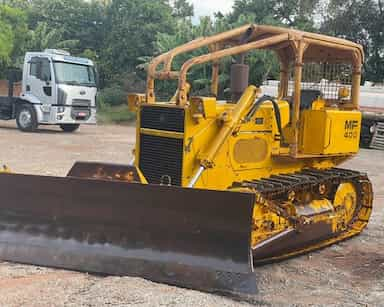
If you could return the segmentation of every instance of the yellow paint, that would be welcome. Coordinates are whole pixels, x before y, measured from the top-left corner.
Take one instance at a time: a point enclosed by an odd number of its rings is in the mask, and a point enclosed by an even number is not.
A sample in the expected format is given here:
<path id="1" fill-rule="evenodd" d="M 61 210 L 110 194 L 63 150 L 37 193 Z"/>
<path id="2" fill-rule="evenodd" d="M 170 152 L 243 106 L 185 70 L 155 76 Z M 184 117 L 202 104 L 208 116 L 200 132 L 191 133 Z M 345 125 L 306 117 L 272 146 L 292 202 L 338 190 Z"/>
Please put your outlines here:
<path id="1" fill-rule="evenodd" d="M 361 120 L 361 113 L 357 111 L 352 111 L 329 109 L 324 109 L 322 110 L 307 110 L 303 112 L 302 117 L 303 118 L 301 130 L 302 130 L 302 140 L 300 146 L 300 153 L 304 154 L 321 155 L 346 154 L 356 154 L 359 148 Z"/>
<path id="2" fill-rule="evenodd" d="M 191 98 L 190 109 L 191 115 L 194 120 L 198 123 L 199 119 L 204 119 L 215 118 L 216 116 L 216 99 L 212 97 L 193 97 Z"/>
<path id="3" fill-rule="evenodd" d="M 267 156 L 269 148 L 267 141 L 262 138 L 252 137 L 248 139 L 241 139 L 236 142 L 234 146 L 233 152 L 233 156 L 236 163 L 241 164 L 254 163 L 258 163 L 265 160 Z"/>
<path id="4" fill-rule="evenodd" d="M 326 105 L 326 101 L 322 99 L 319 98 L 313 102 L 312 105 L 312 110 L 324 110 Z"/>
<path id="5" fill-rule="evenodd" d="M 133 94 L 128 94 L 128 107 L 131 112 L 136 112 L 138 108 L 139 105 L 145 101 L 145 95 L 143 94 L 131 93 Z"/>
<path id="6" fill-rule="evenodd" d="M 272 104 L 268 102 L 262 105 L 249 121 L 237 124 L 233 133 L 226 135 L 218 140 L 218 135 L 222 129 L 226 125 L 236 104 L 219 103 L 213 98 L 205 98 L 199 97 L 190 99 L 193 103 L 184 107 L 185 111 L 185 126 L 184 133 L 150 129 L 140 128 L 140 117 L 138 111 L 137 130 L 136 159 L 136 166 L 140 159 L 140 133 L 148 134 L 162 137 L 184 139 L 184 147 L 182 177 L 182 185 L 186 187 L 214 142 L 219 143 L 219 148 L 212 162 L 213 166 L 205 171 L 195 186 L 199 188 L 225 190 L 235 182 L 246 180 L 259 179 L 273 174 L 292 173 L 306 167 L 312 167 L 320 169 L 334 167 L 345 160 L 358 151 L 358 138 L 345 138 L 345 121 L 352 121 L 352 124 L 347 124 L 358 134 L 360 130 L 361 114 L 356 111 L 347 111 L 330 109 L 318 110 L 307 110 L 302 112 L 303 123 L 300 128 L 300 134 L 303 139 L 300 153 L 313 155 L 305 158 L 295 158 L 289 157 L 289 147 L 281 144 L 278 137 L 279 133 Z M 292 128 L 289 126 L 290 118 L 290 110 L 288 102 L 282 100 L 278 102 L 281 115 L 283 132 L 286 141 L 290 139 L 289 132 Z M 200 102 L 204 104 L 205 115 L 196 121 L 197 106 Z M 174 108 L 181 108 L 173 104 L 155 104 L 157 107 Z M 244 99 L 253 102 L 252 90 Z M 244 111 L 242 117 L 246 116 L 251 104 Z M 239 152 L 239 144 L 242 144 L 244 153 Z M 354 127 L 353 121 L 357 121 L 358 127 Z M 256 143 L 260 144 L 260 148 L 256 148 Z M 215 109 L 215 116 L 211 115 Z M 215 107 L 212 106 L 215 101 Z M 322 104 L 321 100 L 318 104 Z"/>
<path id="7" fill-rule="evenodd" d="M 350 222 L 353 217 L 356 208 L 357 202 L 357 193 L 355 188 L 352 183 L 347 182 L 341 184 L 338 188 L 335 195 L 334 206 L 341 211 L 342 211 L 343 217 L 342 221 L 344 225 Z"/>
<path id="8" fill-rule="evenodd" d="M 139 168 L 137 168 L 137 172 L 139 176 L 141 183 L 145 184 L 149 184 L 148 183 L 146 179 Z"/>
<path id="9" fill-rule="evenodd" d="M 140 133 L 150 135 L 164 137 L 171 138 L 182 139 L 184 138 L 184 134 L 179 132 L 174 132 L 164 131 L 146 128 L 140 128 Z"/>
<path id="10" fill-rule="evenodd" d="M 11 170 L 5 165 L 4 165 L 0 167 L 0 173 L 11 173 Z"/>
<path id="11" fill-rule="evenodd" d="M 338 95 L 339 99 L 345 99 L 349 97 L 350 95 L 350 90 L 346 87 L 341 87 L 338 92 Z"/>
<path id="12" fill-rule="evenodd" d="M 289 145 L 281 143 L 273 106 L 270 102 L 264 103 L 247 122 L 245 119 L 253 104 L 257 92 L 254 87 L 250 87 L 240 100 L 238 105 L 219 102 L 214 98 L 195 97 L 191 99 L 191 103 L 183 107 L 185 111 L 185 122 L 184 133 L 140 128 L 139 115 L 137 123 L 139 132 L 136 148 L 136 166 L 140 163 L 140 133 L 154 135 L 160 137 L 183 139 L 184 145 L 182 171 L 182 186 L 187 186 L 201 164 L 204 160 L 208 167 L 196 183 L 195 188 L 226 190 L 235 182 L 267 178 L 274 174 L 293 173 L 307 167 L 325 169 L 336 166 L 356 152 L 358 148 L 358 139 L 344 134 L 350 130 L 360 134 L 361 117 L 360 112 L 328 108 L 323 100 L 319 99 L 312 104 L 312 109 L 302 111 L 299 132 L 301 138 L 300 151 L 304 158 L 289 156 Z M 310 203 L 298 205 L 290 201 L 286 205 L 292 215 L 308 216 L 312 223 L 323 222 L 330 224 L 334 232 L 340 231 L 346 223 L 345 213 L 351 205 L 342 210 L 335 208 L 332 199 L 313 199 Z M 290 221 L 270 210 L 268 206 L 256 203 L 254 208 L 251 239 L 253 246 L 292 226 Z M 278 101 L 285 141 L 289 143 L 290 138 L 290 107 L 287 101 L 282 100 Z M 158 107 L 171 108 L 180 108 L 180 106 L 169 104 L 154 104 Z M 305 196 L 296 195 L 299 199 Z"/>
<path id="13" fill-rule="evenodd" d="M 352 182 L 344 182 L 338 187 L 327 188 L 326 184 L 304 190 L 287 191 L 286 199 L 280 199 L 277 206 L 272 199 L 265 200 L 258 190 L 233 188 L 235 183 L 266 178 L 279 174 L 291 174 L 307 168 L 324 169 L 335 167 L 358 152 L 361 123 L 361 114 L 358 110 L 359 89 L 362 58 L 362 49 L 359 45 L 301 32 L 291 32 L 287 38 L 287 44 L 278 44 L 265 41 L 266 47 L 273 49 L 277 46 L 282 69 L 277 111 L 271 102 L 264 102 L 250 117 L 250 113 L 259 95 L 259 89 L 249 85 L 236 105 L 210 97 L 187 97 L 191 85 L 186 81 L 189 67 L 212 60 L 213 64 L 226 55 L 234 55 L 248 50 L 246 46 L 226 46 L 232 41 L 220 36 L 215 36 L 222 44 L 217 43 L 213 53 L 202 55 L 185 63 L 180 72 L 172 71 L 172 59 L 177 55 L 190 50 L 197 42 L 183 46 L 157 58 L 151 65 L 148 81 L 146 101 L 132 98 L 133 104 L 138 107 L 136 157 L 136 166 L 140 166 L 140 135 L 145 134 L 183 140 L 182 174 L 181 185 L 186 188 L 198 172 L 204 169 L 194 188 L 253 193 L 256 199 L 252 217 L 252 247 L 288 229 L 298 229 L 299 225 L 321 223 L 336 236 L 275 258 L 282 258 L 325 246 L 359 233 L 366 225 L 372 210 L 372 187 L 368 180 L 362 184 L 362 194 L 358 199 L 356 188 Z M 308 109 L 302 109 L 300 95 L 304 63 L 310 61 L 321 63 L 333 57 L 340 59 L 348 54 L 353 57 L 344 59 L 353 66 L 351 91 L 341 87 L 337 99 L 316 98 Z M 140 106 L 143 102 L 147 107 L 184 108 L 184 133 L 140 128 Z M 179 86 L 175 96 L 169 103 L 155 103 L 154 80 L 179 78 Z M 293 97 L 283 98 L 288 95 L 289 64 L 294 68 Z M 266 32 L 272 37 L 274 33 L 286 33 L 287 30 L 267 27 Z M 359 198 L 363 204 L 357 212 L 357 219 L 352 219 Z M 217 70 L 213 75 L 213 92 L 217 92 Z M 276 111 L 280 114 L 282 136 L 276 118 Z M 253 31 L 260 31 L 263 27 L 257 26 Z M 160 64 L 164 64 L 163 70 L 157 68 Z M 346 227 L 352 221 L 352 227 Z M 211 41 L 206 37 L 205 42 Z"/>

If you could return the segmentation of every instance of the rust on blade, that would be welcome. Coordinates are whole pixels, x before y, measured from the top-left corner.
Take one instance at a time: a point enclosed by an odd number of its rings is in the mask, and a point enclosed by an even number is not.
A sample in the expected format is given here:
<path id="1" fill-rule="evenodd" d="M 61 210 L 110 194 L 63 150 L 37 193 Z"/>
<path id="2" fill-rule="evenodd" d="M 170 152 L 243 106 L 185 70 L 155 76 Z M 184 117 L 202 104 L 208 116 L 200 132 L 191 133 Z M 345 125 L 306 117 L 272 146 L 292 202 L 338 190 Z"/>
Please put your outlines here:
<path id="1" fill-rule="evenodd" d="M 67 175 L 67 177 L 90 178 L 96 179 L 111 180 L 115 180 L 131 182 L 140 182 L 140 178 L 138 173 L 136 167 L 127 165 L 106 163 L 90 162 L 76 162 L 70 170 Z"/>
<path id="2" fill-rule="evenodd" d="M 142 276 L 149 279 L 188 287 L 188 283 L 179 282 L 177 276 L 194 270 L 248 273 L 253 270 L 250 248 L 251 220 L 254 200 L 252 194 L 244 193 L 190 189 L 175 187 L 139 184 L 116 181 L 69 177 L 65 178 L 9 174 L 0 174 L 0 193 L 2 197 L 0 205 L 0 259 L 11 261 L 71 269 L 82 271 L 110 274 Z"/>

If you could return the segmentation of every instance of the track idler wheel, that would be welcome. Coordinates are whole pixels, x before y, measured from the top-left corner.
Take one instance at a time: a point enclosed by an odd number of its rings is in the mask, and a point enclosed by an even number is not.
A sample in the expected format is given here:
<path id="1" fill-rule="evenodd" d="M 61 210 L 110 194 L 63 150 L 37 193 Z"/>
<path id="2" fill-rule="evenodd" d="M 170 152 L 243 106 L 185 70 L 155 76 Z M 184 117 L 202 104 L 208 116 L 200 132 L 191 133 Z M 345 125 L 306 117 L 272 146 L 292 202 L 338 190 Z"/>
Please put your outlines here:
<path id="1" fill-rule="evenodd" d="M 355 186 L 349 182 L 341 183 L 337 188 L 334 199 L 334 206 L 337 211 L 342 210 L 343 212 L 343 219 L 341 222 L 343 226 L 342 229 L 346 229 L 351 222 L 355 216 L 357 211 L 357 192 Z"/>

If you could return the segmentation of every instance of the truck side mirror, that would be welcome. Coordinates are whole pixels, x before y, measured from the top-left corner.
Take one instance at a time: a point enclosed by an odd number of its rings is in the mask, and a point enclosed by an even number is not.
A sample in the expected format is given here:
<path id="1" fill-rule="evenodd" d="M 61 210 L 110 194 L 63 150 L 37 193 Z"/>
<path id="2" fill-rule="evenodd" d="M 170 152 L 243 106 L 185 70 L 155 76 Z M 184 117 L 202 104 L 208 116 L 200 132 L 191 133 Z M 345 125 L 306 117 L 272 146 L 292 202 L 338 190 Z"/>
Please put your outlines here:
<path id="1" fill-rule="evenodd" d="M 96 85 L 97 89 L 100 89 L 100 77 L 98 72 L 95 68 L 95 77 Z"/>

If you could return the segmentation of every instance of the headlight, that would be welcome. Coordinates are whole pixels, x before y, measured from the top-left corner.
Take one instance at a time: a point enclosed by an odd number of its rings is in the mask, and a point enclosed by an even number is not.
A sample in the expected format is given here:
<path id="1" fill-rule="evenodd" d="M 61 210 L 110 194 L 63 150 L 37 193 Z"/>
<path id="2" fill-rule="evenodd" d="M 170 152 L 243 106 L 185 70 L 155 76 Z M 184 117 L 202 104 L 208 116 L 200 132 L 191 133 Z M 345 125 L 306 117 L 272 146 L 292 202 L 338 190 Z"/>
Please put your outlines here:
<path id="1" fill-rule="evenodd" d="M 64 113 L 65 109 L 65 107 L 58 107 L 58 113 Z"/>
<path id="2" fill-rule="evenodd" d="M 214 97 L 203 97 L 197 96 L 195 97 L 191 97 L 190 102 L 191 113 L 192 117 L 197 124 L 201 120 L 217 117 L 216 116 L 216 98 Z"/>
<path id="3" fill-rule="evenodd" d="M 42 112 L 46 113 L 50 113 L 51 111 L 51 105 L 42 104 L 40 108 L 41 108 Z"/>
<path id="4" fill-rule="evenodd" d="M 374 133 L 376 129 L 376 125 L 372 125 L 370 128 L 370 133 L 373 134 L 374 134 Z"/>

